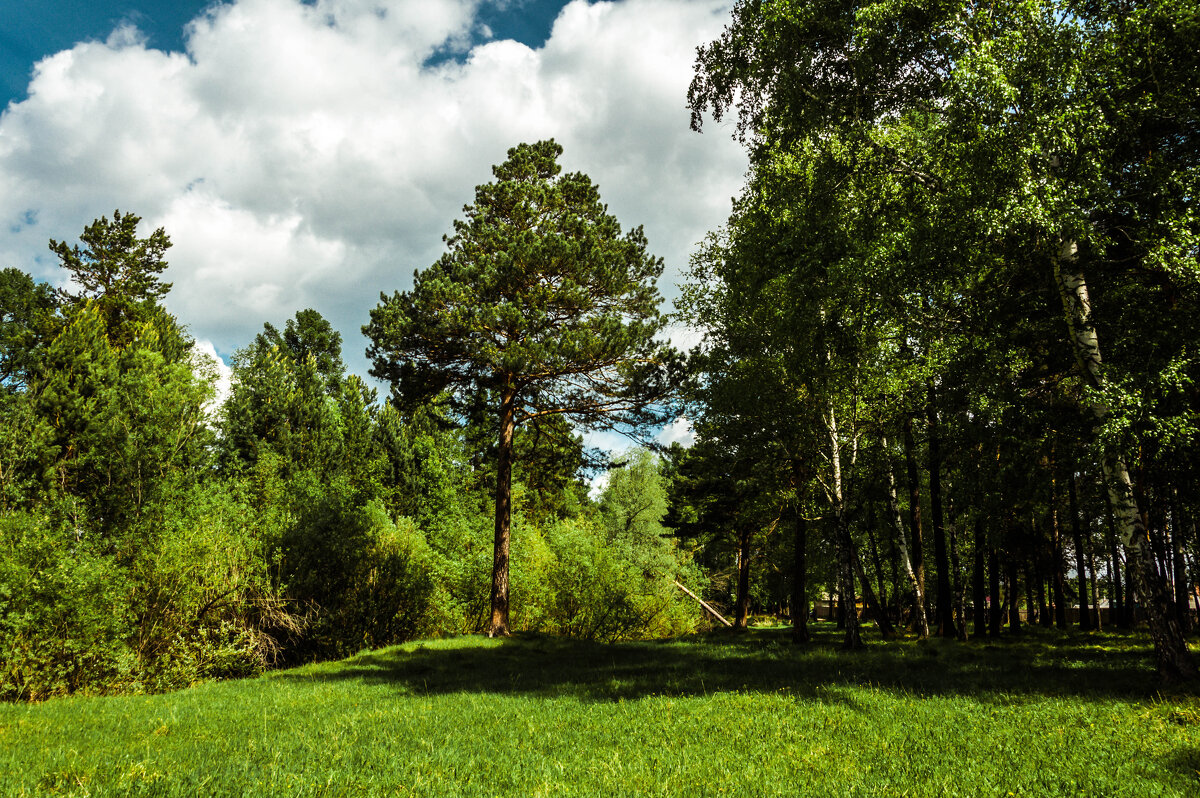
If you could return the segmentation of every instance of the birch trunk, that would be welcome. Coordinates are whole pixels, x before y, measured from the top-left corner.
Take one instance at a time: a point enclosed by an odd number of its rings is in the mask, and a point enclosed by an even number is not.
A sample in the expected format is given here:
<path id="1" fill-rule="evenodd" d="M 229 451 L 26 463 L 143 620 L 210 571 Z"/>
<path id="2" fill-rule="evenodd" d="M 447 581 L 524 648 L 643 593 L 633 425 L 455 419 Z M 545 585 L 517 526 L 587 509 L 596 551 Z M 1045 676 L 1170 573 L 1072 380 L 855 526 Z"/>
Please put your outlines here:
<path id="1" fill-rule="evenodd" d="M 1072 533 L 1075 550 L 1079 600 L 1079 626 L 1082 631 L 1091 631 L 1094 627 L 1089 600 L 1089 584 L 1087 576 L 1088 552 L 1085 547 L 1080 519 L 1074 466 L 1072 462 L 1069 474 L 1068 494 Z M 1093 600 L 1092 606 L 1096 606 Z"/>
<path id="2" fill-rule="evenodd" d="M 906 416 L 903 427 L 904 445 L 909 494 L 910 528 L 912 536 L 911 558 L 919 589 L 916 594 L 919 605 L 916 609 L 916 615 L 925 619 L 926 626 L 924 637 L 928 638 L 928 605 L 925 593 L 925 575 L 923 553 L 923 529 L 921 505 L 920 479 L 916 460 L 914 439 L 911 416 Z"/>
<path id="3" fill-rule="evenodd" d="M 839 590 L 843 600 L 845 630 L 843 649 L 857 649 L 863 647 L 855 597 L 853 551 L 845 505 L 840 451 L 841 447 L 836 416 L 832 401 L 827 402 L 830 459 L 832 470 L 831 479 L 828 489 L 828 497 L 833 511 L 835 526 L 835 541 L 837 553 Z"/>
<path id="4" fill-rule="evenodd" d="M 922 580 L 918 579 L 911 557 L 898 500 L 894 471 L 890 457 L 886 456 L 887 440 L 885 436 L 880 440 L 885 453 L 885 461 L 887 465 L 888 493 L 889 510 L 896 532 L 896 542 L 905 576 L 914 594 L 914 624 L 920 639 L 927 639 L 929 635 L 929 627 L 925 609 Z"/>
<path id="5" fill-rule="evenodd" d="M 1172 612 L 1171 597 L 1154 566 L 1148 534 L 1138 507 L 1128 467 L 1118 448 L 1109 444 L 1104 450 L 1101 463 L 1112 507 L 1117 534 L 1125 550 L 1130 566 L 1130 574 L 1148 620 L 1160 674 L 1166 679 L 1193 679 L 1197 673 L 1180 625 Z M 1054 273 L 1075 355 L 1083 373 L 1093 389 L 1086 405 L 1098 423 L 1106 420 L 1111 414 L 1100 393 L 1105 384 L 1098 338 L 1092 319 L 1089 293 L 1078 259 L 1078 249 L 1075 241 L 1065 241 L 1053 261 Z"/>

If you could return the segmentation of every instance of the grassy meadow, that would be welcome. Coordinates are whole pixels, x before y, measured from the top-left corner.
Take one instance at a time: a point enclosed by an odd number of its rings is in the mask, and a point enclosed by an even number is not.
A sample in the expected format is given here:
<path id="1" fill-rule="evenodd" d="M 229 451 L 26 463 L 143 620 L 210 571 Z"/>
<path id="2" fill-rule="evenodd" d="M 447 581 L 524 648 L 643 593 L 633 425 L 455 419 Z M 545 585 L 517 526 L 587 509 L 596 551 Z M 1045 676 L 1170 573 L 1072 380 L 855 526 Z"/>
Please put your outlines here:
<path id="1" fill-rule="evenodd" d="M 1200 701 L 1195 692 L 1158 692 L 1145 638 L 1113 634 L 1070 635 L 1034 630 L 1017 640 L 871 642 L 866 652 L 841 653 L 834 630 L 819 624 L 814 644 L 794 648 L 785 629 L 757 629 L 740 636 L 717 634 L 678 640 L 604 645 L 536 635 L 497 641 L 473 636 L 424 641 L 241 681 L 213 682 L 167 695 L 60 698 L 36 705 L 0 705 L 0 787 L 4 795 L 401 795 L 625 795 L 1194 796 L 1200 794 Z"/>

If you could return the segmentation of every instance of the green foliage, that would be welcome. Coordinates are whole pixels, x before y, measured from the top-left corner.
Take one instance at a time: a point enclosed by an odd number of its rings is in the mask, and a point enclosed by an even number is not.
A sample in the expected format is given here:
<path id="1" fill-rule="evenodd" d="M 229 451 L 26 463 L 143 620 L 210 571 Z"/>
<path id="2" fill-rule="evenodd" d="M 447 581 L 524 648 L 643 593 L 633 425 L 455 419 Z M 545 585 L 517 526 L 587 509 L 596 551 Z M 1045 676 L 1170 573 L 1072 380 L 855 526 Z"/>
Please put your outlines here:
<path id="1" fill-rule="evenodd" d="M 283 337 L 269 323 L 248 347 L 235 353 L 232 364 L 234 388 L 223 410 L 223 465 L 233 472 L 257 462 L 268 448 L 276 454 L 287 474 L 311 468 L 331 476 L 341 470 L 345 463 L 343 452 L 343 428 L 362 429 L 362 419 L 343 419 L 342 410 L 365 415 L 370 396 L 355 397 L 352 392 L 366 393 L 367 389 L 360 381 L 347 385 L 341 364 L 340 338 L 314 310 L 297 312 L 297 323 L 290 319 Z"/>
<path id="2" fill-rule="evenodd" d="M 392 403 L 386 403 L 379 409 L 372 431 L 374 451 L 380 460 L 380 485 L 385 502 L 393 515 L 415 518 L 424 529 L 436 526 L 465 499 L 462 483 L 463 445 L 453 430 L 453 426 L 435 406 L 422 407 L 406 417 Z"/>
<path id="3" fill-rule="evenodd" d="M 49 285 L 35 282 L 30 276 L 13 267 L 0 270 L 0 392 L 7 393 L 20 391 L 27 387 L 36 373 L 43 343 L 49 336 L 53 312 L 57 306 L 57 298 Z"/>
<path id="4" fill-rule="evenodd" d="M 568 413 L 581 423 L 611 423 L 610 412 L 632 423 L 656 416 L 651 404 L 667 391 L 663 371 L 672 361 L 671 349 L 653 340 L 663 324 L 655 282 L 662 270 L 662 260 L 649 255 L 641 227 L 622 235 L 620 225 L 601 202 L 598 190 L 583 173 L 560 174 L 561 147 L 551 140 L 512 148 L 505 163 L 492 168 L 497 181 L 477 187 L 474 203 L 463 208 L 468 218 L 454 222 L 455 235 L 447 238 L 448 251 L 432 267 L 416 274 L 413 291 L 382 297 L 363 333 L 371 339 L 372 374 L 390 382 L 401 406 L 417 405 L 445 391 L 463 407 L 489 389 L 510 397 L 519 409 L 518 423 L 539 413 Z"/>
<path id="5" fill-rule="evenodd" d="M 555 560 L 547 577 L 549 606 L 544 609 L 539 630 L 580 638 L 605 641 L 673 636 L 693 632 L 701 622 L 702 610 L 673 584 L 675 580 L 697 587 L 699 572 L 673 547 L 673 541 L 663 538 L 639 540 L 632 534 L 615 533 L 601 525 L 578 519 L 560 521 L 546 534 L 546 543 Z"/>
<path id="6" fill-rule="evenodd" d="M 129 584 L 125 574 L 111 558 L 97 552 L 95 544 L 77 531 L 54 525 L 44 516 L 20 512 L 0 515 L 0 663 L 0 696 L 6 699 L 39 700 L 82 690 L 111 691 L 129 683 L 135 668 L 134 656 L 128 645 L 131 631 Z"/>
<path id="7" fill-rule="evenodd" d="M 146 322 L 160 309 L 158 303 L 170 290 L 171 284 L 162 282 L 158 276 L 168 267 L 163 255 L 172 244 L 162 228 L 156 230 L 147 238 L 137 237 L 137 226 L 141 218 L 132 214 L 122 215 L 118 209 L 110 221 L 103 216 L 87 227 L 81 237 L 85 248 L 51 240 L 50 249 L 58 256 L 61 266 L 69 272 L 77 293 L 68 288 L 62 296 L 70 305 L 77 306 L 93 301 L 98 308 L 114 344 L 119 347 L 128 344 L 137 327 Z"/>
<path id="8" fill-rule="evenodd" d="M 405 640 L 428 630 L 433 588 L 429 547 L 410 519 L 390 520 L 377 501 L 365 500 L 344 478 L 327 483 L 307 471 L 292 481 L 289 499 L 295 521 L 285 530 L 281 543 L 283 554 L 280 570 L 289 597 L 303 608 L 311 608 L 314 617 L 297 650 L 298 657 L 328 657 Z"/>
<path id="9" fill-rule="evenodd" d="M 246 499 L 218 482 L 197 485 L 175 485 L 170 500 L 137 529 L 139 544 L 129 567 L 130 606 L 136 612 L 131 643 L 138 660 L 139 689 L 156 691 L 190 685 L 202 679 L 251 675 L 277 663 L 288 643 L 304 629 L 305 619 L 285 599 L 271 575 L 276 572 L 280 531 L 269 516 L 260 515 Z"/>
<path id="10" fill-rule="evenodd" d="M 46 350 L 43 371 L 29 389 L 36 413 L 52 427 L 51 441 L 58 447 L 54 490 L 80 499 L 88 522 L 96 524 L 104 535 L 116 537 L 151 504 L 164 500 L 163 490 L 174 473 L 196 467 L 205 461 L 210 433 L 204 423 L 204 406 L 211 395 L 211 387 L 197 379 L 189 363 L 173 358 L 179 334 L 171 320 L 164 319 L 165 331 L 152 321 L 128 332 L 127 346 L 118 349 L 110 342 L 103 311 L 88 301 L 73 311 Z"/>

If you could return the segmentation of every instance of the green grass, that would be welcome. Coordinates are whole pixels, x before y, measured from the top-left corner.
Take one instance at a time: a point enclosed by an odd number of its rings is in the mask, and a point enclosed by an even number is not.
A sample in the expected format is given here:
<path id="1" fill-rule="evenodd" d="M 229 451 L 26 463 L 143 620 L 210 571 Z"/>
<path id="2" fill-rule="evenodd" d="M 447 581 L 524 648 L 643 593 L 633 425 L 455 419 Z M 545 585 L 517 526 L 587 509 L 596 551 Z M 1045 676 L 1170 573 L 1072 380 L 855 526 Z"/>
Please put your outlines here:
<path id="1" fill-rule="evenodd" d="M 735 795 L 1200 796 L 1200 700 L 1192 693 L 1158 694 L 1144 638 L 1114 635 L 1066 636 L 1042 632 L 997 642 L 873 642 L 865 652 L 841 653 L 832 630 L 823 630 L 810 647 L 792 648 L 783 629 L 675 641 L 605 645 L 541 637 L 494 641 L 475 637 L 427 641 L 242 681 L 212 683 L 169 695 L 58 699 L 39 705 L 0 705 L 0 791 L 5 795 Z"/>

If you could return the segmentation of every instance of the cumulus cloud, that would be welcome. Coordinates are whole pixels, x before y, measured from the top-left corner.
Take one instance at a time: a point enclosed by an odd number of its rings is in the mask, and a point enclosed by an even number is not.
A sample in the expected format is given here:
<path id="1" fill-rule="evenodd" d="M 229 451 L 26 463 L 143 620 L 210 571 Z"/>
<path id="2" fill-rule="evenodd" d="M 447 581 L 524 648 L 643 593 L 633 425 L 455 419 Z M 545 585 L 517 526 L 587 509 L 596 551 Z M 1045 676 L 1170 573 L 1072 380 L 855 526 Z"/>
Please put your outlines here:
<path id="1" fill-rule="evenodd" d="M 653 251 L 667 259 L 664 293 L 670 295 L 695 243 L 725 219 L 746 167 L 744 154 L 717 125 L 703 136 L 690 132 L 685 101 L 696 46 L 717 36 L 728 15 L 728 3 L 715 0 L 573 1 L 562 10 L 545 45 L 535 50 L 513 41 L 481 38 L 475 0 L 413 0 L 382 5 L 374 0 L 237 0 L 212 6 L 189 26 L 185 54 L 151 50 L 136 29 L 125 24 L 104 41 L 82 43 L 37 63 L 27 97 L 0 115 L 0 265 L 14 265 L 57 282 L 48 238 L 73 240 L 90 220 L 118 209 L 143 215 L 147 231 L 162 225 L 174 241 L 167 278 L 175 284 L 167 305 L 195 334 L 226 354 L 248 342 L 265 321 L 279 322 L 305 306 L 320 309 L 343 333 L 348 364 L 364 372 L 360 328 L 380 293 L 410 288 L 413 269 L 428 267 L 443 249 L 442 236 L 511 145 L 553 136 L 564 146 L 564 167 L 589 173 L 623 226 L 644 225 Z"/>

